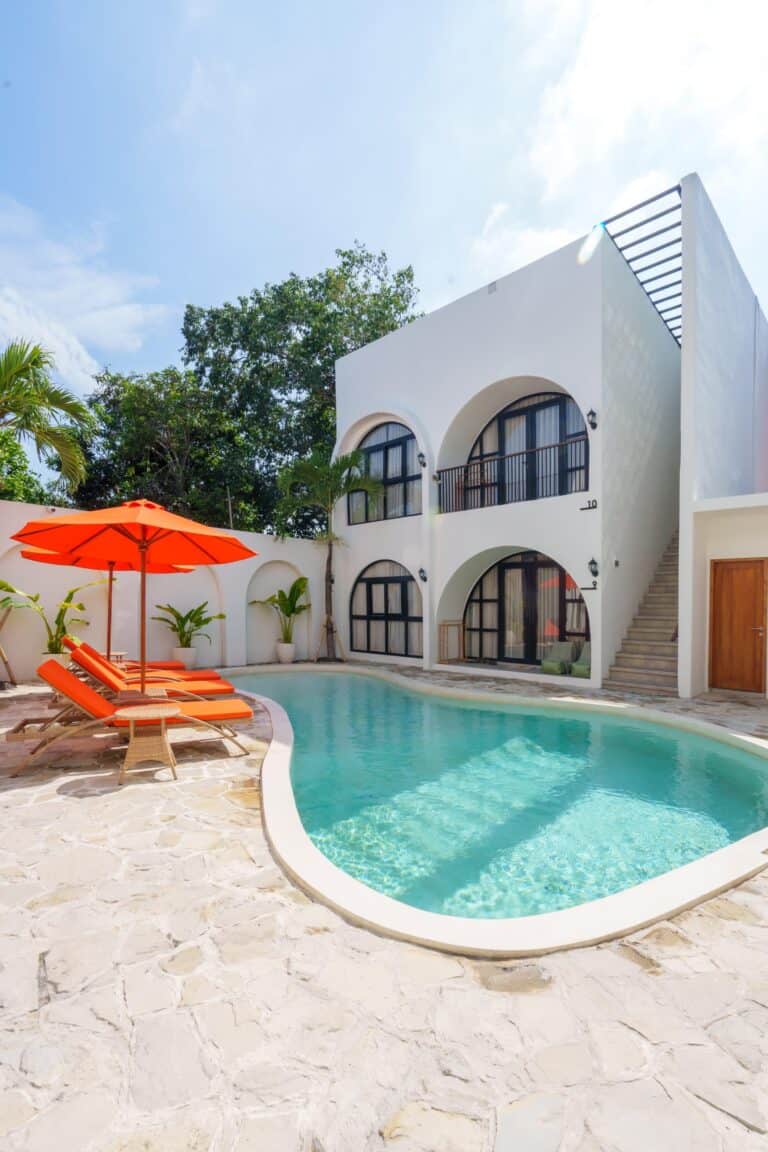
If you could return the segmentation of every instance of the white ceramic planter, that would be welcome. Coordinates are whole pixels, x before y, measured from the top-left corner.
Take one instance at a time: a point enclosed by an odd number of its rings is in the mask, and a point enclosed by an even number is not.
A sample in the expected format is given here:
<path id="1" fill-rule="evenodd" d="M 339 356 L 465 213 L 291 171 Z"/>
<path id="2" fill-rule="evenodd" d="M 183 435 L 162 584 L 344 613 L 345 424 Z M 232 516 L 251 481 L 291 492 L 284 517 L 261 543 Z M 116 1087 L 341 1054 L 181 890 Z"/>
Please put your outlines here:
<path id="1" fill-rule="evenodd" d="M 173 648 L 173 659 L 183 662 L 188 669 L 194 668 L 196 662 L 197 650 L 193 647 L 186 648 L 178 647 Z"/>
<path id="2" fill-rule="evenodd" d="M 47 660 L 53 660 L 60 664 L 61 667 L 68 668 L 70 661 L 70 655 L 68 652 L 64 653 L 54 653 L 44 652 L 40 658 L 40 663 L 41 663 Z"/>
<path id="3" fill-rule="evenodd" d="M 276 647 L 278 663 L 293 663 L 295 656 L 295 645 L 292 643 L 277 642 Z"/>

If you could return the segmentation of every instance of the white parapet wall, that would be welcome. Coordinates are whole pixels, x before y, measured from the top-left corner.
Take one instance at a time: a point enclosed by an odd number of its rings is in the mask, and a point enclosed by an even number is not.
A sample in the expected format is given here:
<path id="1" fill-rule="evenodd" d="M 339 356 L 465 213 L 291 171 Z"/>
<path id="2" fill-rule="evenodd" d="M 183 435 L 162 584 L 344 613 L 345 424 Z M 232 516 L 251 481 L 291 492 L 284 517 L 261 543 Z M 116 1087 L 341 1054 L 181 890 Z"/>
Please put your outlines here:
<path id="1" fill-rule="evenodd" d="M 232 564 L 201 567 L 185 575 L 154 575 L 148 577 L 148 609 L 151 616 L 158 604 L 171 603 L 183 612 L 207 599 L 212 612 L 225 612 L 225 620 L 213 622 L 209 630 L 212 641 L 198 640 L 198 666 L 234 666 L 272 661 L 278 632 L 273 610 L 249 604 L 250 600 L 263 599 L 280 588 L 287 588 L 298 575 L 308 576 L 312 610 L 297 619 L 295 634 L 298 659 L 315 658 L 323 616 L 324 549 L 310 540 L 285 539 L 249 532 L 232 533 L 259 554 L 254 559 Z M 28 592 L 40 592 L 45 610 L 52 615 L 69 588 L 96 581 L 81 593 L 89 625 L 72 630 L 103 650 L 105 636 L 107 603 L 105 574 L 32 562 L 21 557 L 21 546 L 10 538 L 28 521 L 67 510 L 0 500 L 0 578 Z M 0 631 L 0 640 L 18 680 L 31 680 L 43 657 L 46 631 L 34 612 L 21 608 L 10 615 Z M 135 656 L 138 652 L 138 576 L 123 572 L 117 576 L 114 599 L 113 648 Z M 151 659 L 169 658 L 175 640 L 164 624 L 150 620 L 148 635 L 148 654 Z M 5 669 L 0 665 L 0 679 L 6 679 Z"/>

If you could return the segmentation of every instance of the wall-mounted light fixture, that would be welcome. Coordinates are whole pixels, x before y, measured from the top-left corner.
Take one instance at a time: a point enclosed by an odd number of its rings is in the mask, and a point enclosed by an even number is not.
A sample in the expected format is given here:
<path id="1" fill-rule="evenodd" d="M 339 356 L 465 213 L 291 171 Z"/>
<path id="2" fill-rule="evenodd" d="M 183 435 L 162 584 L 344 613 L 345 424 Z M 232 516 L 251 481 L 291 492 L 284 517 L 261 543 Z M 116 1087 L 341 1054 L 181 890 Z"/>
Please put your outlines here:
<path id="1" fill-rule="evenodd" d="M 599 571 L 599 566 L 597 561 L 594 557 L 588 562 L 588 567 L 589 571 L 593 578 L 597 578 Z"/>
<path id="2" fill-rule="evenodd" d="M 593 430 L 597 428 L 597 415 L 594 409 L 590 409 L 585 417 L 590 428 Z"/>
<path id="3" fill-rule="evenodd" d="M 419 464 L 421 468 L 425 468 L 427 464 L 427 458 L 423 452 L 418 452 L 417 459 Z"/>
<path id="4" fill-rule="evenodd" d="M 426 571 L 423 567 L 418 570 L 418 574 L 419 578 L 422 582 L 427 582 L 428 577 Z"/>

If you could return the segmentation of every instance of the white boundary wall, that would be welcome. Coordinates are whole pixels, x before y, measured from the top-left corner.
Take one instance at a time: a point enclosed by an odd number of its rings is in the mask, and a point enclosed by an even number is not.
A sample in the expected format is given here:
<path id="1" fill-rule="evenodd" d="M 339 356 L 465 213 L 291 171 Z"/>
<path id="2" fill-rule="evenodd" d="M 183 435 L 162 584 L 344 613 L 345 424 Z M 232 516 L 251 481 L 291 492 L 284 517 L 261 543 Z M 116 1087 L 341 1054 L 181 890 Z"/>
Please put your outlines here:
<path id="1" fill-rule="evenodd" d="M 230 666 L 273 661 L 278 622 L 272 609 L 247 604 L 249 600 L 264 598 L 281 587 L 286 588 L 298 574 L 308 576 L 312 610 L 298 619 L 295 634 L 298 659 L 315 658 L 323 612 L 324 548 L 308 540 L 284 539 L 248 532 L 232 532 L 258 554 L 255 558 L 237 563 L 198 568 L 186 575 L 156 575 L 148 577 L 148 612 L 151 616 L 157 603 L 170 603 L 184 611 L 206 599 L 213 612 L 225 611 L 227 617 L 210 627 L 211 644 L 198 640 L 199 666 Z M 28 504 L 0 500 L 0 578 L 29 592 L 40 591 L 45 608 L 52 613 L 69 588 L 99 579 L 99 573 L 32 562 L 20 557 L 21 546 L 9 538 L 29 520 L 44 517 L 58 510 Z M 31 679 L 43 656 L 45 634 L 42 622 L 27 609 L 13 612 L 0 633 L 0 644 L 4 646 L 18 680 Z M 113 649 L 127 651 L 132 658 L 138 654 L 138 577 L 132 573 L 119 573 L 116 580 L 113 622 Z M 106 582 L 82 592 L 90 627 L 73 629 L 98 648 L 103 650 L 106 625 Z M 149 621 L 148 652 L 150 659 L 169 658 L 175 640 L 162 623 Z M 0 666 L 0 680 L 5 678 L 5 669 Z"/>

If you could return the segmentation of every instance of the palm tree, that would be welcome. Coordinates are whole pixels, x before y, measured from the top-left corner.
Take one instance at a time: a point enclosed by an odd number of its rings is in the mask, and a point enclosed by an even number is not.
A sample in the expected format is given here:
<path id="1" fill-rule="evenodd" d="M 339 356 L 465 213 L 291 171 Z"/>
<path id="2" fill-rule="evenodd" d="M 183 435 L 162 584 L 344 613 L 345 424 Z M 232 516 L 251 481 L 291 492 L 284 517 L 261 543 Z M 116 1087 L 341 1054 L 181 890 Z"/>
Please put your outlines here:
<path id="1" fill-rule="evenodd" d="M 334 545 L 341 540 L 333 531 L 332 517 L 335 506 L 343 498 L 354 491 L 363 491 L 372 496 L 379 496 L 383 490 L 382 482 L 364 474 L 364 455 L 359 450 L 330 460 L 323 452 L 315 452 L 308 458 L 296 461 L 281 472 L 278 478 L 278 485 L 281 495 L 277 510 L 278 516 L 285 521 L 307 509 L 320 513 L 323 526 L 317 538 L 327 544 L 325 575 L 325 615 L 326 655 L 329 660 L 336 660 L 335 624 L 333 617 L 333 563 Z"/>
<path id="2" fill-rule="evenodd" d="M 66 389 L 55 384 L 49 376 L 54 364 L 52 355 L 40 346 L 22 341 L 13 341 L 0 353 L 0 429 L 10 429 L 18 439 L 31 439 L 39 455 L 50 449 L 60 457 L 62 475 L 70 487 L 75 487 L 85 478 L 85 459 L 75 432 L 88 428 L 92 420 L 87 405 Z M 72 422 L 72 427 L 67 427 L 63 422 L 64 418 Z"/>

